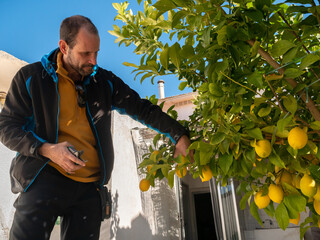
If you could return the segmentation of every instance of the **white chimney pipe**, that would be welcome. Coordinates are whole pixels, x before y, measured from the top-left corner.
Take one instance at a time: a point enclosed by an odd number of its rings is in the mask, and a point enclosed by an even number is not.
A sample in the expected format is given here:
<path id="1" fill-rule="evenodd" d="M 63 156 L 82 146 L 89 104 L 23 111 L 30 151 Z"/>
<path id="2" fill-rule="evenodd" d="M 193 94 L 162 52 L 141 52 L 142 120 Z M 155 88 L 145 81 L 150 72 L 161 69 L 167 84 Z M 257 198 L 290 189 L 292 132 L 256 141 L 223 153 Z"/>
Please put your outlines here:
<path id="1" fill-rule="evenodd" d="M 158 81 L 159 91 L 159 99 L 161 99 L 165 98 L 164 85 L 164 80 L 160 80 Z"/>

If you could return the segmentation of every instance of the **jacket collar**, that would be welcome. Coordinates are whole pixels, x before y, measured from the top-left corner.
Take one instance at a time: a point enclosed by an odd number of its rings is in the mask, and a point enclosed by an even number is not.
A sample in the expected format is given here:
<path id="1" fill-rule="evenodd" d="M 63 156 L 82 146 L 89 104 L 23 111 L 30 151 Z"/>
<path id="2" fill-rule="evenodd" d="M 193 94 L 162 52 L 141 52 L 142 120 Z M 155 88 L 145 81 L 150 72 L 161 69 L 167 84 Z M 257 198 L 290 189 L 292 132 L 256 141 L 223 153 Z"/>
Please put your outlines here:
<path id="1" fill-rule="evenodd" d="M 44 68 L 48 73 L 48 74 L 52 76 L 55 82 L 59 81 L 58 80 L 56 73 L 57 65 L 57 57 L 60 50 L 61 49 L 57 48 L 53 50 L 48 54 L 44 55 L 41 60 L 41 62 Z M 99 68 L 98 64 L 93 67 L 93 73 L 92 73 L 87 77 L 84 80 L 84 85 L 89 84 L 91 78 L 95 76 Z"/>

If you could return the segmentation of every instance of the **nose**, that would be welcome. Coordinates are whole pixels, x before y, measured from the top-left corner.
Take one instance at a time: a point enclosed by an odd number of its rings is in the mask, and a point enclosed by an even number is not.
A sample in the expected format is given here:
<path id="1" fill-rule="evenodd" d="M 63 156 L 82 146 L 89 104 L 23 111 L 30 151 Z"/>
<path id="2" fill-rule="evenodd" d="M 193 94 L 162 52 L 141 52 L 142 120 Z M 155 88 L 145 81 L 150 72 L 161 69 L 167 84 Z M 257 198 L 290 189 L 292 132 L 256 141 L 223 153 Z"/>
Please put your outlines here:
<path id="1" fill-rule="evenodd" d="M 96 65 L 97 63 L 97 54 L 95 53 L 91 54 L 90 55 L 89 60 L 89 64 Z"/>
<path id="2" fill-rule="evenodd" d="M 92 57 L 89 59 L 89 63 L 93 65 L 96 65 L 97 63 L 97 57 Z"/>

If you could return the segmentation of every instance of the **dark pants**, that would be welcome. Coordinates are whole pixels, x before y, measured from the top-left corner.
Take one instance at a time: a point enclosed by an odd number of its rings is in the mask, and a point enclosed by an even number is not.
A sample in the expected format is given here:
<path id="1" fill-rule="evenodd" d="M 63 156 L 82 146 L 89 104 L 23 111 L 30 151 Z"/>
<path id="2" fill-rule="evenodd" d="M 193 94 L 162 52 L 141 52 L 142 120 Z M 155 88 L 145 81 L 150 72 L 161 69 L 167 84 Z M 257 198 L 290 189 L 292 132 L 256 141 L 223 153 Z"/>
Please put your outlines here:
<path id="1" fill-rule="evenodd" d="M 68 240 L 80 240 L 99 239 L 101 220 L 101 210 L 100 197 L 95 183 L 84 183 L 76 182 L 64 176 L 52 167 L 48 165 L 42 171 L 26 192 L 21 193 L 14 204 L 16 210 L 12 226 L 10 232 L 10 240 L 44 240 L 49 238 L 58 216 L 61 216 L 61 239 Z"/>

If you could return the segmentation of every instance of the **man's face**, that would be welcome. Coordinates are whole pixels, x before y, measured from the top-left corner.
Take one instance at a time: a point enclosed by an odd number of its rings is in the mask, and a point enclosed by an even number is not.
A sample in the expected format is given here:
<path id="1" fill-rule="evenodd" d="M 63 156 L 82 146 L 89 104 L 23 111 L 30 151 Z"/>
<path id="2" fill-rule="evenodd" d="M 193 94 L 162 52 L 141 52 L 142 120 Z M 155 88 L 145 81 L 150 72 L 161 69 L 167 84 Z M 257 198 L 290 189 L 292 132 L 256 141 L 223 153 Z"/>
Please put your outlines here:
<path id="1" fill-rule="evenodd" d="M 100 39 L 98 35 L 92 34 L 88 32 L 85 28 L 81 28 L 78 33 L 76 37 L 75 44 L 73 48 L 67 47 L 66 53 L 64 57 L 64 62 L 65 66 L 69 72 L 71 71 L 80 74 L 81 76 L 85 76 L 89 75 L 93 72 L 93 68 L 97 63 L 97 54 L 99 50 L 100 46 Z"/>

